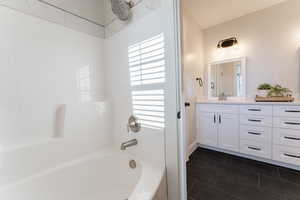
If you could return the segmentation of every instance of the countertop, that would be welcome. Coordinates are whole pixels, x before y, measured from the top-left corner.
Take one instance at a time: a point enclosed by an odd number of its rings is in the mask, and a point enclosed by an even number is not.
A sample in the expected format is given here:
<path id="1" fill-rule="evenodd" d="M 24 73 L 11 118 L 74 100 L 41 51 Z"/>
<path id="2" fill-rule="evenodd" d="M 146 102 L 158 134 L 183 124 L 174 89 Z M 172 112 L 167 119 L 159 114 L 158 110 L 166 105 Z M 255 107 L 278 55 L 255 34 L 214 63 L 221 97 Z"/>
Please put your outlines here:
<path id="1" fill-rule="evenodd" d="M 203 98 L 205 99 L 198 99 L 196 102 L 196 104 L 223 104 L 238 105 L 247 104 L 264 105 L 285 105 L 296 106 L 300 106 L 300 100 L 296 100 L 293 102 L 255 102 L 255 100 L 253 99 L 233 99 L 223 100 L 207 99 Z"/>

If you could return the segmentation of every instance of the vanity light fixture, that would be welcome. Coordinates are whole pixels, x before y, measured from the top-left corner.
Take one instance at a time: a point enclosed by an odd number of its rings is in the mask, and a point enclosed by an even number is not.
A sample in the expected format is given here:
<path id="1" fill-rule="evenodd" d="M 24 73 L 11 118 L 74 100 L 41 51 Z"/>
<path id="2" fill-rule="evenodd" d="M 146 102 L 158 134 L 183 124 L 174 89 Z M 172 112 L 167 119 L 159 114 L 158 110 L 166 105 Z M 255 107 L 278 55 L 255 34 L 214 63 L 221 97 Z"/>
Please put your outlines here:
<path id="1" fill-rule="evenodd" d="M 232 37 L 227 39 L 221 40 L 219 41 L 217 47 L 218 49 L 231 47 L 234 46 L 238 45 L 238 41 L 236 37 Z"/>

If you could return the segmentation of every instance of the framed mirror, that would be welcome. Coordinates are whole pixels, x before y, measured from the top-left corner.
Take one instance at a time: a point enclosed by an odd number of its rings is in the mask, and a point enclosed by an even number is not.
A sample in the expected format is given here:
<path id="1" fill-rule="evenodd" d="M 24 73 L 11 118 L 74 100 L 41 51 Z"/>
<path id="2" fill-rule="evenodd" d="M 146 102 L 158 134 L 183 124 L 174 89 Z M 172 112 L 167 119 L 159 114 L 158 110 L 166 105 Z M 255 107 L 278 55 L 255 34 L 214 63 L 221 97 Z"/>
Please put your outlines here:
<path id="1" fill-rule="evenodd" d="M 230 59 L 209 63 L 208 68 L 208 98 L 215 99 L 224 94 L 227 98 L 241 98 L 245 97 L 246 93 L 246 60 L 245 56 L 240 58 Z"/>

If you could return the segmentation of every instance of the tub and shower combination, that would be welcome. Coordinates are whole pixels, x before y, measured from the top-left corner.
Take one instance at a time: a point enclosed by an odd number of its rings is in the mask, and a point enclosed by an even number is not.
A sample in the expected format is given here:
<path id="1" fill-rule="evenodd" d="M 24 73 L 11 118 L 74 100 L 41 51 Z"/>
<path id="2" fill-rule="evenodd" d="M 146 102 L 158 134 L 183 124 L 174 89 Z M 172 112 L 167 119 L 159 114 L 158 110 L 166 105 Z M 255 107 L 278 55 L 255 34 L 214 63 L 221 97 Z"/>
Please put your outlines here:
<path id="1" fill-rule="evenodd" d="M 104 143 L 102 141 L 117 142 L 109 130 L 113 127 L 105 128 L 107 123 L 100 116 L 106 106 L 100 105 L 77 108 L 77 104 L 69 106 L 66 112 L 63 105 L 60 113 L 57 117 L 57 126 L 53 132 L 52 121 L 46 126 L 48 130 L 40 128 L 35 129 L 36 121 L 32 122 L 33 130 L 38 130 L 33 134 L 28 130 L 30 137 L 26 138 L 26 132 L 22 130 L 17 135 L 23 137 L 15 142 L 23 141 L 27 144 L 1 146 L 4 141 L 0 141 L 0 200 L 163 200 L 167 200 L 166 176 L 164 158 L 160 158 L 159 162 L 152 162 L 159 157 L 164 157 L 164 131 L 154 131 L 147 135 L 144 130 L 138 139 L 139 143 L 137 153 L 131 152 L 133 148 L 122 150 L 114 145 Z M 125 20 L 132 16 L 130 10 L 132 6 L 124 1 L 113 0 L 113 13 L 121 19 Z M 58 76 L 64 79 L 72 73 L 65 69 L 61 69 L 59 64 Z M 40 24 L 33 18 L 25 19 L 24 27 L 28 24 L 34 27 Z M 12 17 L 12 23 L 25 17 L 17 15 L 16 20 L 14 15 L 7 11 L 7 15 Z M 90 71 L 82 71 L 90 68 L 80 66 L 79 73 L 87 74 L 90 79 Z M 60 31 L 64 34 L 66 30 L 53 27 L 59 31 L 55 32 L 55 41 L 59 37 Z M 49 84 L 59 88 L 60 83 L 53 84 L 53 80 L 49 78 L 50 82 L 43 90 L 43 95 Z M 49 49 L 45 48 L 47 53 L 56 50 L 49 41 Z M 65 84 L 66 90 L 72 90 L 67 81 L 63 80 L 61 84 Z M 60 98 L 67 101 L 72 99 L 77 95 Z M 54 108 L 62 92 L 56 95 Z M 36 42 L 38 48 L 44 47 L 44 42 L 40 44 Z M 84 59 L 79 64 L 91 64 Z M 48 27 L 53 31 L 52 24 L 39 27 Z M 98 63 L 98 52 L 93 52 L 92 56 L 96 55 Z M 68 110 L 76 110 L 71 115 Z M 87 78 L 85 76 L 83 80 L 84 86 Z M 87 90 L 83 90 L 82 94 L 86 95 Z M 67 68 L 75 63 L 67 64 Z M 121 133 L 120 138 L 126 134 Z M 21 43 L 22 49 L 25 43 Z M 73 84 L 73 78 L 69 84 Z M 18 126 L 15 122 L 12 126 Z M 31 31 L 28 35 L 32 37 Z M 89 53 L 86 58 L 89 60 Z M 38 102 L 41 107 L 45 107 Z M 28 112 L 28 116 L 33 114 Z M 12 105 L 17 107 L 19 109 L 18 105 Z M 37 96 L 32 95 L 35 99 Z"/>

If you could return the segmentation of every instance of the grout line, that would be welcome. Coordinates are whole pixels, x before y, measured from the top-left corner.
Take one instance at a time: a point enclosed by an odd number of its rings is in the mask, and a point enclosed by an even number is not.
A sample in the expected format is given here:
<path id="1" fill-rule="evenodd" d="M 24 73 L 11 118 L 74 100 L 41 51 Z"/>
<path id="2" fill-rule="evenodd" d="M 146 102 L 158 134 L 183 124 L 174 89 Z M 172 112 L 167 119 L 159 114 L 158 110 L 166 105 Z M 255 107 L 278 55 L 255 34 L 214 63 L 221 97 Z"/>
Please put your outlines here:
<path id="1" fill-rule="evenodd" d="M 263 174 L 259 173 L 258 180 L 258 189 L 260 189 L 262 185 L 262 175 Z"/>

